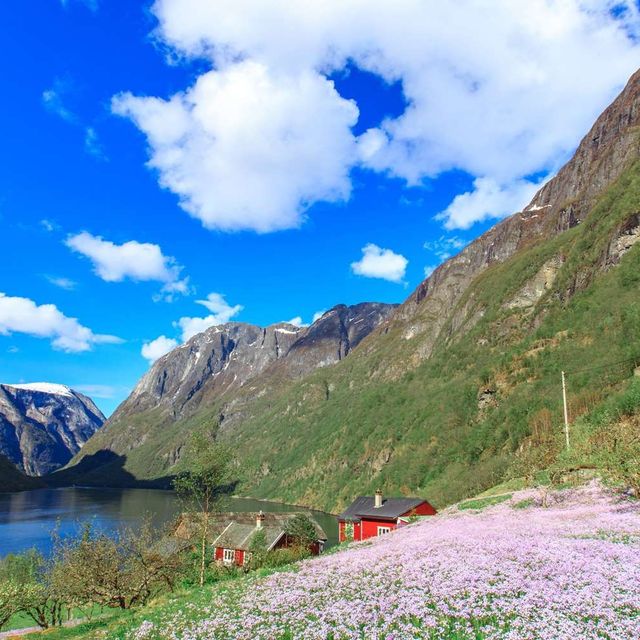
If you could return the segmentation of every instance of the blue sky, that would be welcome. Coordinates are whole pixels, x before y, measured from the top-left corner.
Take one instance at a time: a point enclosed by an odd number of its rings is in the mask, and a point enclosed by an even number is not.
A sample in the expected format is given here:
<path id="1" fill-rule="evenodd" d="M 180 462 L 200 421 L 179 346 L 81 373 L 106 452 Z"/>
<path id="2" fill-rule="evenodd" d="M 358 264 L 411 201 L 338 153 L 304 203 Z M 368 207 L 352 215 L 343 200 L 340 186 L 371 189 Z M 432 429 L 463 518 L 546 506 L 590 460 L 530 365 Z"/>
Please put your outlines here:
<path id="1" fill-rule="evenodd" d="M 31 2 L 4 2 L 0 8 L 2 99 L 0 175 L 0 381 L 9 383 L 43 381 L 63 383 L 87 392 L 109 414 L 150 366 L 140 350 L 162 335 L 168 345 L 180 343 L 191 328 L 221 317 L 264 325 L 298 317 L 305 323 L 334 304 L 372 300 L 402 302 L 428 271 L 505 215 L 525 205 L 539 184 L 564 162 L 594 119 L 638 65 L 636 5 L 588 13 L 579 9 L 556 16 L 551 2 L 532 1 L 527 25 L 499 1 L 484 41 L 473 43 L 464 33 L 478 24 L 476 1 L 462 13 L 452 2 L 449 15 L 411 15 L 421 3 L 398 2 L 391 16 L 373 1 L 370 16 L 362 14 L 359 1 L 324 4 L 318 15 L 283 14 L 280 3 L 162 0 L 154 4 L 129 0 L 39 0 L 36 13 Z M 558 27 L 539 48 L 537 22 L 548 25 L 551 15 Z M 514 33 L 529 48 L 521 62 L 510 55 Z M 350 5 L 363 23 L 351 26 Z"/>

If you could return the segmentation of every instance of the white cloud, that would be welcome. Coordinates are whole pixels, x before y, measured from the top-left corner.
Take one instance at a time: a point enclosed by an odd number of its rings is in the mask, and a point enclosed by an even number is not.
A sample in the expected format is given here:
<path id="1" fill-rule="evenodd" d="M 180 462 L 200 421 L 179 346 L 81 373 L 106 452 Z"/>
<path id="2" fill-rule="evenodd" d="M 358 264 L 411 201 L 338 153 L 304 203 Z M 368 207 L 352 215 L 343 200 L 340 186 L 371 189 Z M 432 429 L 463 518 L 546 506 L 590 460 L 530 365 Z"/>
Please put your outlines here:
<path id="1" fill-rule="evenodd" d="M 149 165 L 159 171 L 160 184 L 179 195 L 181 207 L 209 228 L 228 230 L 250 229 L 266 232 L 298 226 L 308 205 L 316 201 L 339 201 L 348 198 L 350 191 L 349 171 L 355 160 L 355 140 L 349 128 L 357 121 L 358 111 L 353 102 L 340 98 L 331 81 L 309 69 L 292 74 L 273 71 L 258 62 L 246 61 L 202 75 L 191 89 L 166 101 L 155 98 L 140 98 L 124 93 L 113 100 L 113 112 L 131 118 L 147 136 L 151 154 Z"/>
<path id="2" fill-rule="evenodd" d="M 241 305 L 236 305 L 232 306 L 227 303 L 222 294 L 216 293 L 210 293 L 205 300 L 197 300 L 196 302 L 209 310 L 211 314 L 205 317 L 182 317 L 174 324 L 182 330 L 182 341 L 185 342 L 195 335 L 204 331 L 212 326 L 221 325 L 228 322 L 245 308 Z"/>
<path id="3" fill-rule="evenodd" d="M 298 316 L 286 321 L 285 322 L 294 326 L 302 328 L 310 326 L 309 325 L 309 324 L 304 322 L 301 316 Z"/>
<path id="4" fill-rule="evenodd" d="M 320 310 L 316 312 L 315 312 L 312 318 L 312 323 L 314 323 L 322 317 L 326 312 L 326 310 Z"/>
<path id="5" fill-rule="evenodd" d="M 107 159 L 102 145 L 95 128 L 89 126 L 85 128 L 84 141 L 85 149 L 89 154 L 99 159 L 103 160 Z"/>
<path id="6" fill-rule="evenodd" d="M 395 253 L 389 249 L 383 249 L 371 243 L 362 248 L 363 256 L 360 261 L 354 262 L 351 265 L 352 270 L 355 274 L 367 277 L 384 279 L 393 282 L 402 282 L 404 277 L 408 261 L 404 256 Z"/>
<path id="7" fill-rule="evenodd" d="M 446 260 L 466 246 L 467 242 L 457 236 L 449 236 L 441 235 L 437 240 L 427 241 L 423 244 L 424 249 L 434 254 L 442 261 Z"/>
<path id="8" fill-rule="evenodd" d="M 92 398 L 109 399 L 115 398 L 118 392 L 117 388 L 109 385 L 95 384 L 84 384 L 80 385 L 74 385 L 73 389 Z"/>
<path id="9" fill-rule="evenodd" d="M 489 178 L 476 178 L 473 191 L 457 195 L 448 207 L 437 217 L 443 221 L 446 229 L 466 229 L 476 222 L 492 218 L 502 218 L 516 211 L 520 211 L 529 202 L 541 185 L 541 181 L 536 183 L 525 180 L 516 180 L 506 185 L 502 186 Z"/>
<path id="10" fill-rule="evenodd" d="M 75 289 L 77 286 L 77 282 L 68 278 L 64 277 L 59 277 L 46 275 L 45 277 L 50 283 L 59 288 L 70 291 Z"/>
<path id="11" fill-rule="evenodd" d="M 160 22 L 156 35 L 181 55 L 209 58 L 215 70 L 203 73 L 192 88 L 167 100 L 121 95 L 113 101 L 114 112 L 131 117 L 148 138 L 151 166 L 158 170 L 161 185 L 179 195 L 182 207 L 210 228 L 272 230 L 298 226 L 306 208 L 318 200 L 335 201 L 349 197 L 349 170 L 359 163 L 416 184 L 454 168 L 495 184 L 505 193 L 516 191 L 527 176 L 557 170 L 595 118 L 638 65 L 640 18 L 634 0 L 564 0 L 429 2 L 414 0 L 327 0 L 317 3 L 211 0 L 156 0 L 153 10 Z M 326 77 L 350 63 L 402 86 L 407 105 L 404 113 L 375 126 L 355 141 L 351 129 L 359 111 L 339 94 Z M 502 212 L 471 205 L 458 222 L 451 216 L 449 225 L 472 225 L 474 213 L 497 218 Z"/>
<path id="12" fill-rule="evenodd" d="M 424 267 L 424 277 L 427 278 L 432 275 L 432 273 L 436 270 L 439 265 L 428 265 Z"/>
<path id="13" fill-rule="evenodd" d="M 53 348 L 67 352 L 80 352 L 90 350 L 95 344 L 112 343 L 119 343 L 123 341 L 115 336 L 95 334 L 88 328 L 80 324 L 77 319 L 65 316 L 55 305 L 51 304 L 38 305 L 30 299 L 21 297 L 12 297 L 0 292 L 0 335 L 10 335 L 14 333 L 23 333 L 36 337 L 50 339 Z"/>
<path id="14" fill-rule="evenodd" d="M 177 340 L 162 335 L 154 340 L 144 343 L 141 350 L 142 356 L 152 363 L 178 346 Z"/>
<path id="15" fill-rule="evenodd" d="M 69 82 L 56 77 L 51 88 L 46 90 L 42 94 L 42 100 L 45 107 L 50 112 L 55 114 L 64 120 L 72 124 L 76 124 L 78 120 L 77 116 L 65 105 L 64 96 L 70 90 Z"/>
<path id="16" fill-rule="evenodd" d="M 53 220 L 46 219 L 42 219 L 40 222 L 40 226 L 46 231 L 52 233 L 60 230 L 61 226 Z"/>
<path id="17" fill-rule="evenodd" d="M 85 232 L 67 237 L 65 244 L 72 250 L 90 259 L 93 264 L 95 274 L 107 282 L 120 282 L 128 278 L 134 281 L 155 281 L 165 283 L 158 297 L 171 301 L 176 294 L 188 294 L 190 290 L 188 278 L 180 278 L 182 268 L 173 257 L 165 256 L 159 246 L 155 244 L 130 241 L 120 245 Z"/>

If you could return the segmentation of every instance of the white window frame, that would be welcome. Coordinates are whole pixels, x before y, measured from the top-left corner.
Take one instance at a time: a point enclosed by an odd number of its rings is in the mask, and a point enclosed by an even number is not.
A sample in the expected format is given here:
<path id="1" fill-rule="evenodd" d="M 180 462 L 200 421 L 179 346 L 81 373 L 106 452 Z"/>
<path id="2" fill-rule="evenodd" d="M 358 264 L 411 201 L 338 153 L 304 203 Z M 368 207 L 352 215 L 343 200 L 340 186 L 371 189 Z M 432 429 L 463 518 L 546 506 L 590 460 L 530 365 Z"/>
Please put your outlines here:
<path id="1" fill-rule="evenodd" d="M 392 528 L 389 526 L 378 526 L 377 529 L 377 536 L 380 536 L 391 532 Z"/>
<path id="2" fill-rule="evenodd" d="M 236 552 L 234 549 L 228 549 L 224 548 L 223 551 L 223 562 L 226 564 L 231 564 L 235 562 L 235 558 Z"/>

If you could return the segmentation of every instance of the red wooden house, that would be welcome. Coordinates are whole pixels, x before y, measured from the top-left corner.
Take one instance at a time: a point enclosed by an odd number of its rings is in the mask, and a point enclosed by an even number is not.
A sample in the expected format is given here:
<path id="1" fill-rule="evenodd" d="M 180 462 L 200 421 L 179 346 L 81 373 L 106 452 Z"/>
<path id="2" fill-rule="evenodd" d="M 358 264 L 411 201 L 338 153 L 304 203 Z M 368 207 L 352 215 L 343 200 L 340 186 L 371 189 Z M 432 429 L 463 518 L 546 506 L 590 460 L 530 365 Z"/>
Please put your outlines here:
<path id="1" fill-rule="evenodd" d="M 382 491 L 376 491 L 375 497 L 360 496 L 344 511 L 338 517 L 340 542 L 351 540 L 359 541 L 387 533 L 406 522 L 406 519 L 412 516 L 426 516 L 435 515 L 436 511 L 427 501 L 420 498 L 383 498 Z"/>
<path id="2" fill-rule="evenodd" d="M 230 522 L 213 542 L 215 560 L 228 565 L 243 566 L 249 562 L 251 543 L 254 535 L 259 531 L 264 532 L 266 550 L 270 551 L 291 546 L 292 542 L 286 534 L 286 529 L 288 522 L 297 513 L 266 513 L 261 512 L 257 514 L 236 514 L 234 520 Z M 305 513 L 316 529 L 317 539 L 311 546 L 310 551 L 315 555 L 321 553 L 327 540 L 326 534 L 310 513 Z"/>

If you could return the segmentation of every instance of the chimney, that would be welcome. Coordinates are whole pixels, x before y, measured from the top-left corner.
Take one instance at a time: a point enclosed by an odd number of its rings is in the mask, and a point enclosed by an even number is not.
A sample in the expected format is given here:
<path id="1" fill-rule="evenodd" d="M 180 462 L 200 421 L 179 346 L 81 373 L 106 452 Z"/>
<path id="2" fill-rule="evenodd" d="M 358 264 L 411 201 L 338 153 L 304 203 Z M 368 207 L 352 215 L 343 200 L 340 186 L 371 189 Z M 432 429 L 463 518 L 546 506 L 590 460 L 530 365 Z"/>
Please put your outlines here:
<path id="1" fill-rule="evenodd" d="M 260 530 L 263 526 L 263 522 L 265 518 L 265 516 L 262 510 L 257 514 L 256 521 L 256 528 Z"/>
<path id="2" fill-rule="evenodd" d="M 380 490 L 376 490 L 375 495 L 375 497 L 374 508 L 378 508 L 382 507 L 383 502 L 383 498 L 382 491 Z"/>

